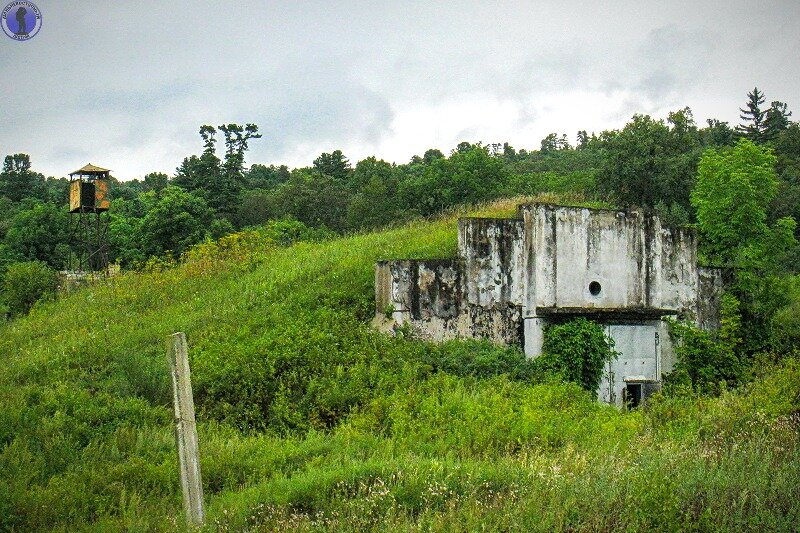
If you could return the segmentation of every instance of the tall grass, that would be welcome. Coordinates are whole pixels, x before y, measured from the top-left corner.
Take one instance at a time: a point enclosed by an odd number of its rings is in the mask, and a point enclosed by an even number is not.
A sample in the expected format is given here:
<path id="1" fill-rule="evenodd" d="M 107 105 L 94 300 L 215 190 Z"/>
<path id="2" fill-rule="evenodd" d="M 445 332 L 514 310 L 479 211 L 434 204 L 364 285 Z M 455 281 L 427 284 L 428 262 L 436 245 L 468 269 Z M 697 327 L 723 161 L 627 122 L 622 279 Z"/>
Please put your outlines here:
<path id="1" fill-rule="evenodd" d="M 599 404 L 575 385 L 532 383 L 514 370 L 521 354 L 483 344 L 451 343 L 437 347 L 407 338 L 389 338 L 371 331 L 367 323 L 373 312 L 373 261 L 384 257 L 447 257 L 456 251 L 456 210 L 444 217 L 380 232 L 287 247 L 245 233 L 195 250 L 183 265 L 124 275 L 36 307 L 29 316 L 0 327 L 0 530 L 174 530 L 183 527 L 163 341 L 167 334 L 183 330 L 188 336 L 199 424 L 203 474 L 210 530 L 564 530 L 718 530 L 793 529 L 798 519 L 800 365 L 792 359 L 748 387 L 713 399 L 691 396 L 661 398 L 644 411 L 625 413 Z M 498 216 L 514 214 L 516 200 L 474 209 L 471 213 Z"/>

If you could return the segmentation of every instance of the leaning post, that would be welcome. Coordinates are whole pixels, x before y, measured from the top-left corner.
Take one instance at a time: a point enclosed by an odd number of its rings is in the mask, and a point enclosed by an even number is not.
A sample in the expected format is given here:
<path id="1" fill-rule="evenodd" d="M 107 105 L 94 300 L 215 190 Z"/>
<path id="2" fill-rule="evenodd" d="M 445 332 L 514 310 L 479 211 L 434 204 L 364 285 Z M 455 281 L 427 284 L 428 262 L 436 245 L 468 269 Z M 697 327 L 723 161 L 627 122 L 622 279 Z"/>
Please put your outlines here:
<path id="1" fill-rule="evenodd" d="M 185 514 L 189 526 L 201 526 L 204 521 L 203 497 L 199 456 L 199 447 L 197 435 L 186 338 L 183 332 L 167 336 L 167 358 L 170 366 L 173 390 L 175 432 L 178 452 L 181 483 Z"/>

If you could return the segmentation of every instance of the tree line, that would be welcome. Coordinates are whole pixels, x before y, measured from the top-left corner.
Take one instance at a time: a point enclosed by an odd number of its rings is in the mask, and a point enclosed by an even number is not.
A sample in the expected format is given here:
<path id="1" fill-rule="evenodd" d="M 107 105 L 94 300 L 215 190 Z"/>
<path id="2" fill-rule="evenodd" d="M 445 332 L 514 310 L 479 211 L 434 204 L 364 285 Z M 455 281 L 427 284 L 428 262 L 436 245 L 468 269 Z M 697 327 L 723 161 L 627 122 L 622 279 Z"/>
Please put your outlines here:
<path id="1" fill-rule="evenodd" d="M 461 142 L 447 154 L 432 148 L 400 165 L 370 156 L 354 164 L 339 150 L 320 154 L 310 166 L 291 169 L 284 165 L 245 164 L 248 148 L 262 136 L 254 124 L 203 125 L 199 131 L 202 151 L 184 158 L 171 176 L 157 171 L 130 181 L 112 181 L 109 235 L 111 260 L 126 268 L 137 268 L 152 257 L 179 256 L 195 244 L 242 229 L 287 219 L 297 227 L 340 233 L 373 229 L 423 216 L 430 216 L 455 205 L 475 203 L 501 197 L 548 192 L 620 206 L 635 206 L 656 211 L 667 224 L 707 223 L 705 202 L 691 196 L 705 167 L 700 164 L 703 155 L 717 150 L 732 150 L 745 140 L 770 157 L 763 162 L 776 176 L 771 186 L 758 192 L 765 219 L 746 222 L 788 228 L 786 219 L 800 217 L 800 129 L 784 102 L 774 101 L 766 108 L 764 94 L 755 87 L 741 109 L 741 123 L 734 126 L 712 118 L 699 127 L 688 107 L 669 113 L 665 120 L 637 114 L 621 129 L 592 133 L 580 130 L 573 145 L 564 133 L 551 133 L 541 140 L 537 149 L 516 149 L 507 143 L 490 144 Z M 36 261 L 53 270 L 71 269 L 72 247 L 67 214 L 68 179 L 46 177 L 34 170 L 28 154 L 6 155 L 0 181 L 0 277 L 17 263 Z M 720 241 L 708 247 L 709 260 L 731 262 L 719 254 L 736 240 L 712 232 Z M 726 196 L 730 188 L 724 187 L 713 195 Z"/>

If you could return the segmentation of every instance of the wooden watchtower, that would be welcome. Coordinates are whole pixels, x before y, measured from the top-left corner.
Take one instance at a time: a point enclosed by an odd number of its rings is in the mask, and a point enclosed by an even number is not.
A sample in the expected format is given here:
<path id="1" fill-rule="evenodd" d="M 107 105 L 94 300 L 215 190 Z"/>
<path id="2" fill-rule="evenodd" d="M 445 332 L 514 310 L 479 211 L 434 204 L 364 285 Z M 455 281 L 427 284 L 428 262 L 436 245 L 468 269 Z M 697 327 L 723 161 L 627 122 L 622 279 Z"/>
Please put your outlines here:
<path id="1" fill-rule="evenodd" d="M 90 164 L 70 173 L 70 196 L 69 200 L 70 226 L 72 238 L 77 247 L 76 267 L 81 271 L 104 271 L 108 269 L 108 214 L 104 215 L 110 207 L 109 186 L 111 177 L 110 170 Z"/>

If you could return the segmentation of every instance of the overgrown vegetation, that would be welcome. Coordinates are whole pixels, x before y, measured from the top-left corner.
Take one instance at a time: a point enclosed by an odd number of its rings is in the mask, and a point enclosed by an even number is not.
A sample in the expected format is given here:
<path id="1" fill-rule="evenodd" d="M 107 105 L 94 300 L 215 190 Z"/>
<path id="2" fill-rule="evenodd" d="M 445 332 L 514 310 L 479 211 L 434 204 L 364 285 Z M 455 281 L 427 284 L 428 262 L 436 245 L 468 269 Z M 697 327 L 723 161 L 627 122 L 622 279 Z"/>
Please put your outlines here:
<path id="1" fill-rule="evenodd" d="M 27 313 L 37 301 L 54 297 L 58 288 L 59 280 L 56 272 L 49 268 L 47 264 L 39 261 L 13 263 L 7 266 L 3 280 L 2 291 L 3 299 L 6 303 L 9 312 L 13 315 L 22 315 Z"/>
<path id="2" fill-rule="evenodd" d="M 0 530 L 180 530 L 183 526 L 163 338 L 174 331 L 187 332 L 199 426 L 209 530 L 736 530 L 794 530 L 800 518 L 800 363 L 798 359 L 800 287 L 796 273 L 795 206 L 785 201 L 798 187 L 798 130 L 779 101 L 762 113 L 759 94 L 752 94 L 742 132 L 715 121 L 698 129 L 688 109 L 671 114 L 666 123 L 641 116 L 618 132 L 581 133 L 576 148 L 555 133 L 531 153 L 508 146 L 460 144 L 448 157 L 434 149 L 402 166 L 368 158 L 352 168 L 341 152 L 322 154 L 308 169 L 243 165 L 248 141 L 259 138 L 255 126 L 224 125 L 225 158 L 215 155 L 215 128 L 203 126 L 204 153 L 186 158 L 174 177 L 153 173 L 140 182 L 115 185 L 110 229 L 115 259 L 137 269 L 51 300 L 55 269 L 67 266 L 71 243 L 64 232 L 63 181 L 47 180 L 31 171 L 27 155 L 8 156 L 1 179 L 10 195 L 0 216 L 0 269 L 5 279 L 5 299 L 20 317 L 0 327 Z M 385 257 L 449 257 L 455 253 L 457 215 L 511 216 L 520 198 L 468 210 L 453 205 L 550 190 L 535 199 L 596 206 L 618 201 L 653 208 L 674 224 L 696 221 L 705 260 L 729 267 L 733 282 L 723 300 L 723 325 L 713 335 L 675 322 L 678 364 L 665 393 L 651 397 L 645 409 L 622 412 L 595 401 L 601 368 L 614 351 L 600 327 L 580 319 L 548 329 L 542 359 L 526 361 L 519 349 L 474 341 L 431 345 L 407 336 L 387 337 L 370 329 L 374 298 L 373 263 Z M 340 234 L 392 224 L 381 232 Z"/>
<path id="3" fill-rule="evenodd" d="M 210 530 L 296 530 L 472 529 L 767 529 L 790 530 L 800 515 L 794 496 L 800 480 L 797 412 L 800 407 L 800 365 L 792 358 L 767 368 L 748 387 L 713 398 L 689 393 L 654 400 L 646 411 L 622 412 L 600 404 L 578 384 L 552 382 L 536 375 L 518 351 L 479 343 L 430 345 L 408 338 L 390 338 L 371 331 L 365 321 L 373 312 L 372 264 L 377 258 L 442 256 L 454 253 L 456 238 L 455 214 L 439 221 L 413 224 L 394 230 L 286 247 L 256 231 L 236 234 L 192 250 L 183 264 L 127 274 L 35 307 L 29 316 L 3 326 L 0 344 L 5 370 L 0 376 L 0 518 L 3 530 L 58 530 L 181 529 L 182 517 L 163 348 L 164 335 L 181 329 L 188 334 L 200 432 L 202 463 Z M 483 214 L 511 213 L 516 200 L 486 208 Z"/>
<path id="4" fill-rule="evenodd" d="M 618 355 L 613 349 L 615 341 L 606 335 L 602 326 L 583 317 L 562 324 L 550 325 L 545 330 L 542 356 L 537 360 L 537 364 L 567 381 L 579 384 L 586 390 L 596 395 L 603 376 L 603 368 Z"/>

